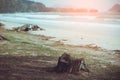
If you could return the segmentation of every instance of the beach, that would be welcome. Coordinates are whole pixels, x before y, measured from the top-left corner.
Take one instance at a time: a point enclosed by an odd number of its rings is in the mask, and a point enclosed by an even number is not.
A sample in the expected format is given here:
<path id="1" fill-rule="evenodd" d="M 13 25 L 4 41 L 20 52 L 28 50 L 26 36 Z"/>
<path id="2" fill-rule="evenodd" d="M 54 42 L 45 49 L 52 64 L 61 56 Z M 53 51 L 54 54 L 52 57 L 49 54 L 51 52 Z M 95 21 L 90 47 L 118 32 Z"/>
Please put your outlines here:
<path id="1" fill-rule="evenodd" d="M 32 80 L 36 79 L 45 80 L 70 80 L 68 79 L 77 80 L 81 79 L 84 80 L 95 80 L 93 79 L 101 80 L 105 79 L 106 80 L 118 80 L 119 78 L 120 65 L 119 61 L 120 57 L 120 54 L 115 52 L 115 51 L 101 49 L 101 48 L 82 46 L 65 45 L 65 44 L 58 41 L 44 40 L 40 37 L 42 36 L 38 36 L 31 34 L 29 34 L 25 32 L 18 32 L 12 31 L 0 30 L 0 34 L 10 40 L 8 41 L 4 40 L 0 41 L 0 79 L 2 80 L 11 79 L 9 80 L 23 79 L 27 79 Z M 65 52 L 68 53 L 70 55 L 75 58 L 84 58 L 87 66 L 90 71 L 90 73 L 82 71 L 76 74 L 61 73 L 57 73 L 50 70 L 52 69 L 57 65 L 57 61 L 60 55 L 61 55 Z"/>
<path id="2" fill-rule="evenodd" d="M 79 46 L 83 46 L 87 45 L 92 44 L 96 45 L 105 49 L 112 50 L 120 50 L 120 42 L 119 44 L 120 38 L 120 26 L 119 28 L 120 23 L 119 14 L 89 14 L 71 13 L 16 13 L 12 14 L 2 14 L 0 15 L 1 19 L 0 20 L 5 22 L 2 23 L 5 23 L 8 29 L 12 29 L 12 27 L 16 27 L 20 26 L 24 24 L 35 24 L 46 29 L 45 31 L 30 31 L 29 33 L 35 34 L 38 35 L 44 35 L 46 36 L 57 37 L 51 40 L 57 41 L 61 41 L 65 43 L 66 44 L 76 45 Z"/>
<path id="3" fill-rule="evenodd" d="M 0 80 L 120 80 L 120 0 L 63 0 L 0 0 Z"/>
<path id="4" fill-rule="evenodd" d="M 69 22 L 72 20 L 68 20 L 68 22 L 64 21 L 60 22 L 60 17 L 58 21 L 56 19 L 57 15 L 53 21 L 50 20 L 54 18 L 50 16 L 48 21 L 48 15 L 46 21 L 45 18 L 37 17 L 36 16 L 35 18 L 36 14 L 40 15 L 40 14 L 44 15 L 42 13 L 32 13 L 30 14 L 35 14 L 34 18 L 36 19 L 28 19 L 21 17 L 23 19 L 18 18 L 18 13 L 14 14 L 1 14 L 0 17 L 0 23 L 6 24 L 4 25 L 5 29 L 0 28 L 0 35 L 5 37 L 5 38 L 9 40 L 0 40 L 0 79 L 3 80 L 19 80 L 17 79 L 26 80 L 119 80 L 120 70 L 120 62 L 119 64 L 120 59 L 119 34 L 120 36 L 119 29 L 119 22 L 117 21 L 108 24 L 108 22 L 101 23 L 91 22 L 88 23 L 88 20 L 83 22 L 79 21 L 75 22 Z M 58 58 L 65 52 L 72 56 L 72 57 L 77 59 L 84 58 L 85 60 L 86 65 L 90 71 L 89 73 L 87 72 L 81 71 L 78 73 L 58 73 L 52 70 L 57 64 Z M 11 31 L 12 27 L 17 27 L 26 24 L 31 24 L 38 25 L 42 28 L 46 29 L 45 30 L 35 31 L 17 31 L 19 32 L 12 30 Z M 19 16 L 31 16 L 27 14 L 29 13 L 24 13 L 25 15 L 22 13 L 19 13 Z M 64 13 L 64 18 L 62 19 L 65 19 L 65 15 Z M 37 21 L 36 18 L 40 18 Z M 52 14 L 54 13 L 49 13 Z"/>

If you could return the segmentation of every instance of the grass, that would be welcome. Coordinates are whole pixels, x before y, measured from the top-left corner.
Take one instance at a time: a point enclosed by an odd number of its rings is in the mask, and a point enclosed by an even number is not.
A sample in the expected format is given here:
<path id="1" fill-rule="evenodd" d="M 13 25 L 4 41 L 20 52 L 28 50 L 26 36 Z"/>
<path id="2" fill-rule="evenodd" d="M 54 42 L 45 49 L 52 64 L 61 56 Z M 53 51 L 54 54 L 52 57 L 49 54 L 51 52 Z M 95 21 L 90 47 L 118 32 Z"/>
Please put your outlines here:
<path id="1" fill-rule="evenodd" d="M 28 78 L 31 80 L 37 79 L 41 80 L 41 77 L 42 77 L 42 80 L 59 80 L 64 79 L 61 77 L 60 79 L 60 76 L 65 76 L 65 79 L 68 80 L 119 80 L 120 70 L 120 64 L 116 62 L 119 61 L 119 54 L 115 55 L 116 54 L 110 54 L 109 52 L 105 51 L 97 51 L 92 49 L 86 48 L 77 47 L 71 46 L 66 45 L 57 43 L 57 46 L 54 42 L 50 41 L 46 41 L 39 38 L 41 37 L 29 34 L 25 32 L 16 32 L 10 31 L 0 30 L 0 35 L 3 35 L 11 41 L 0 41 L 0 56 L 1 56 L 5 57 L 1 60 L 5 59 L 9 62 L 10 59 L 12 63 L 12 64 L 16 65 L 16 67 L 22 67 L 20 66 L 18 65 L 22 65 L 32 67 L 32 69 L 34 68 L 36 73 L 38 73 L 39 69 L 36 71 L 37 70 L 36 67 L 39 67 L 43 66 L 46 67 L 51 66 L 55 66 L 57 62 L 57 58 L 64 52 L 68 52 L 72 57 L 77 58 L 84 58 L 87 65 L 91 72 L 92 73 L 87 74 L 83 72 L 79 75 L 65 74 L 60 74 L 44 72 L 43 75 L 44 76 L 40 76 L 42 75 L 42 73 L 37 75 L 40 77 L 35 77 L 36 75 L 32 74 L 34 75 L 32 76 L 36 78 Z M 18 61 L 20 61 L 20 64 L 14 63 L 15 62 L 14 59 L 15 59 Z M 39 62 L 39 60 L 44 60 L 47 62 Z M 25 74 L 28 75 L 28 73 L 33 74 L 25 71 Z M 114 61 L 114 64 L 109 61 L 110 60 Z M 53 62 L 53 64 L 50 64 L 49 61 Z M 11 57 L 7 60 L 7 56 L 9 57 Z M 25 63 L 26 60 L 27 62 L 26 63 L 25 65 Z M 9 65 L 11 65 L 10 62 Z M 33 67 L 31 66 L 36 66 L 34 67 Z M 24 67 L 20 68 L 22 69 Z M 22 73 L 21 75 L 23 75 Z"/>
<path id="2" fill-rule="evenodd" d="M 10 55 L 18 55 L 22 56 L 23 54 L 23 56 L 34 55 L 32 56 L 37 55 L 35 56 L 42 55 L 54 55 L 58 52 L 54 50 L 53 50 L 48 47 L 45 47 L 49 42 L 44 41 L 40 39 L 38 39 L 40 38 L 35 36 L 25 33 L 27 34 L 20 32 L 22 33 L 10 32 L 5 32 L 7 31 L 3 32 L 2 30 L 2 33 L 0 33 L 1 34 L 3 35 L 11 41 L 9 42 L 5 42 L 0 45 L 0 54 L 3 55 L 5 54 Z"/>

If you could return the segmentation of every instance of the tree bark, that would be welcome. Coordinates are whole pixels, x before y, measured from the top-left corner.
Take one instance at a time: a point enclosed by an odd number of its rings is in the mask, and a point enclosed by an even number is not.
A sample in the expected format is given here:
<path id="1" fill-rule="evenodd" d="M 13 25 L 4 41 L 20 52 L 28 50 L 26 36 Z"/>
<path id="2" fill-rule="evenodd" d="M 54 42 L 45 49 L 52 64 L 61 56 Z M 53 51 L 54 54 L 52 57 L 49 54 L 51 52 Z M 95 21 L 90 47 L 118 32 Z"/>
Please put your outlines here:
<path id="1" fill-rule="evenodd" d="M 11 41 L 9 40 L 3 36 L 1 34 L 0 36 L 0 40 L 4 40 Z"/>
<path id="2" fill-rule="evenodd" d="M 89 70 L 86 66 L 85 62 L 83 58 L 77 59 L 73 59 L 70 57 L 71 56 L 65 53 L 63 54 L 61 54 L 63 55 L 59 57 L 58 62 L 56 67 L 56 71 L 59 72 L 63 72 L 72 73 L 76 73 L 80 71 L 81 70 L 88 72 L 89 72 Z"/>

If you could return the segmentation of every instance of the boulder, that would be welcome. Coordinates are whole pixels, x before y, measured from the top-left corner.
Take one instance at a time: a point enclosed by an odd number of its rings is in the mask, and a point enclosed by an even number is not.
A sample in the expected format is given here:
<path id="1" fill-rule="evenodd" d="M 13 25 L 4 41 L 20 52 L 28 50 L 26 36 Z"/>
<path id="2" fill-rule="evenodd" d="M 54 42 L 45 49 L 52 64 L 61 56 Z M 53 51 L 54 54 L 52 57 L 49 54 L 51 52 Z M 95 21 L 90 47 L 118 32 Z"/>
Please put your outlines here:
<path id="1" fill-rule="evenodd" d="M 22 31 L 27 31 L 31 30 L 31 24 L 26 24 L 20 27 L 21 32 Z"/>
<path id="2" fill-rule="evenodd" d="M 37 31 L 39 29 L 40 31 L 40 27 L 37 25 L 32 25 L 32 28 L 30 28 L 34 31 Z"/>
<path id="3" fill-rule="evenodd" d="M 15 28 L 13 28 L 13 30 L 18 31 L 31 31 L 29 30 L 35 31 L 40 30 L 44 30 L 44 29 L 39 27 L 38 25 L 26 24 L 25 25 Z"/>
<path id="4" fill-rule="evenodd" d="M 37 25 L 32 25 L 32 28 L 30 28 L 34 31 L 41 30 L 45 30 Z"/>

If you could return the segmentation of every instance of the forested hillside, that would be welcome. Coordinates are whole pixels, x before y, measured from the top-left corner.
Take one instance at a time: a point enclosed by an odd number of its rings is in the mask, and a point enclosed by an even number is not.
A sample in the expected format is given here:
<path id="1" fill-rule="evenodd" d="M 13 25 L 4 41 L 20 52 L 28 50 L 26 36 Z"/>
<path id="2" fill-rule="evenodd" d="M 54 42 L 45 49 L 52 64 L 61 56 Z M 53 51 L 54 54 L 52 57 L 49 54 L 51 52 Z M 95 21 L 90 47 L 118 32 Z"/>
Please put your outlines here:
<path id="1" fill-rule="evenodd" d="M 54 8 L 47 7 L 43 4 L 39 2 L 36 2 L 28 0 L 0 0 L 0 13 L 7 13 L 22 12 L 98 12 L 98 10 L 94 9 L 90 9 L 90 11 L 84 8 L 78 8 L 80 9 L 72 8 L 56 8 L 52 7 Z"/>
<path id="2" fill-rule="evenodd" d="M 44 4 L 30 1 L 28 0 L 0 0 L 0 13 L 4 13 L 15 12 L 29 12 L 36 11 L 34 12 L 39 11 L 46 11 L 46 8 Z"/>

